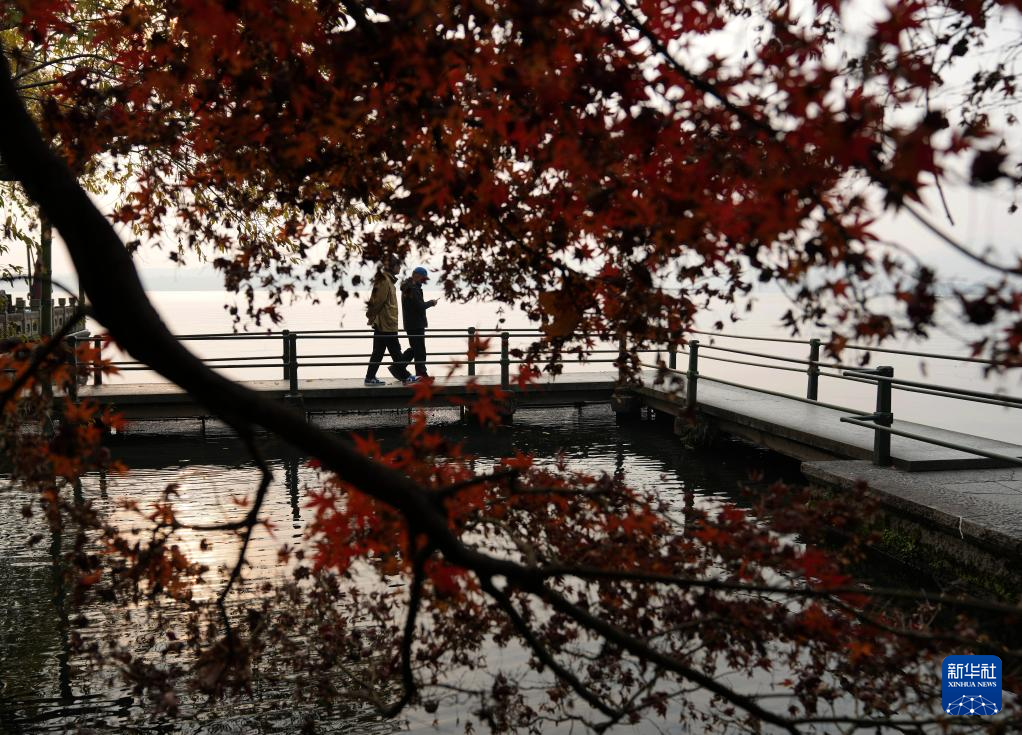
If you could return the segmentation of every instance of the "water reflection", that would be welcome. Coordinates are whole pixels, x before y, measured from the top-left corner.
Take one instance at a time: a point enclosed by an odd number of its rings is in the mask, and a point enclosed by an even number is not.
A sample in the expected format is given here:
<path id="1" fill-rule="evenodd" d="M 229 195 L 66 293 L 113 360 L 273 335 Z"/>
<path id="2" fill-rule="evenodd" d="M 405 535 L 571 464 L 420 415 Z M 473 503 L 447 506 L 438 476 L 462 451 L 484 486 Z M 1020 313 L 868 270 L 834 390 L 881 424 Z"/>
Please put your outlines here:
<path id="1" fill-rule="evenodd" d="M 141 703 L 118 683 L 85 668 L 71 653 L 70 640 L 81 612 L 91 626 L 125 626 L 125 611 L 91 604 L 84 611 L 73 610 L 67 595 L 62 557 L 70 535 L 49 534 L 38 517 L 25 522 L 18 511 L 27 498 L 8 491 L 0 525 L 0 727 L 5 732 L 67 731 L 81 728 L 95 731 L 298 732 L 311 717 L 320 732 L 391 732 L 407 728 L 430 730 L 434 716 L 411 713 L 406 721 L 384 721 L 364 702 L 345 702 L 329 711 L 293 704 L 285 681 L 259 681 L 252 698 L 226 706 L 198 704 L 177 721 L 145 720 Z M 709 508 L 738 498 L 737 485 L 747 479 L 750 466 L 763 470 L 765 480 L 797 478 L 797 466 L 738 443 L 726 443 L 717 452 L 696 454 L 683 449 L 667 427 L 653 420 L 618 427 L 608 407 L 519 411 L 514 426 L 483 434 L 456 421 L 457 412 L 437 412 L 432 416 L 450 440 L 465 442 L 466 450 L 478 457 L 476 471 L 485 472 L 500 458 L 521 450 L 550 465 L 563 456 L 569 469 L 617 474 L 638 487 L 655 488 L 682 514 L 696 505 Z M 243 497 L 255 489 L 259 474 L 237 442 L 210 424 L 204 436 L 168 425 L 155 426 L 151 432 L 141 424 L 111 446 L 115 455 L 133 469 L 127 477 L 96 474 L 85 478 L 75 492 L 127 525 L 143 526 L 140 517 L 116 505 L 119 498 L 132 497 L 146 507 L 171 483 L 179 485 L 179 515 L 182 521 L 209 524 L 236 518 L 245 510 L 230 499 Z M 266 439 L 261 448 L 275 475 L 265 511 L 277 527 L 275 538 L 259 532 L 250 549 L 250 581 L 239 595 L 256 596 L 260 581 L 278 578 L 277 549 L 302 537 L 305 491 L 317 478 L 304 459 L 282 443 Z M 183 534 L 185 553 L 212 568 L 201 596 L 214 596 L 237 552 L 237 540 L 231 534 Z M 385 446 L 398 442 L 407 414 L 396 412 L 388 414 L 315 418 L 317 423 L 343 432 L 371 427 Z M 162 632 L 136 614 L 127 630 L 140 641 L 162 640 Z M 458 712 L 440 712 L 441 731 L 462 731 Z M 24 542 L 30 533 L 46 533 L 47 541 L 28 548 Z"/>

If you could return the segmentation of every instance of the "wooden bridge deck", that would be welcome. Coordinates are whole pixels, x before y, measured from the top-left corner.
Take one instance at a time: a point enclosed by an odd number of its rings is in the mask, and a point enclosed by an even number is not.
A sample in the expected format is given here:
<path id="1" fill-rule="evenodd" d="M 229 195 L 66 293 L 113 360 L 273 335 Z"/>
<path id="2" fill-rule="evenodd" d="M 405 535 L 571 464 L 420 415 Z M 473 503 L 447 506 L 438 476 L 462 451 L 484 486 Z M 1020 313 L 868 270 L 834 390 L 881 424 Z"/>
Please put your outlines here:
<path id="1" fill-rule="evenodd" d="M 867 460 L 872 459 L 874 432 L 868 429 L 840 422 L 849 412 L 765 394 L 754 390 L 727 385 L 704 379 L 699 381 L 698 410 L 722 430 L 800 460 L 854 459 Z M 1004 467 L 1004 462 L 895 435 L 891 439 L 891 453 L 893 466 L 912 472 L 942 470 Z M 1022 446 L 1014 444 L 895 419 L 892 428 L 990 452 L 1022 457 Z M 636 390 L 649 406 L 675 414 L 679 405 L 678 400 L 657 387 L 643 387 Z"/>
<path id="2" fill-rule="evenodd" d="M 363 411 L 408 408 L 413 388 L 394 381 L 382 386 L 366 386 L 361 378 L 298 380 L 298 393 L 292 393 L 286 380 L 243 381 L 247 388 L 283 401 L 293 401 L 308 413 Z M 140 384 L 115 384 L 81 387 L 79 396 L 115 406 L 129 421 L 169 418 L 200 418 L 209 414 L 188 393 L 175 385 L 164 383 Z M 572 373 L 541 381 L 526 391 L 511 390 L 518 406 L 571 405 L 581 403 L 608 402 L 616 385 L 616 373 L 607 372 Z M 467 376 L 453 376 L 436 382 L 437 392 L 432 398 L 416 405 L 423 407 L 451 406 L 450 398 L 464 399 L 470 396 Z M 475 378 L 479 384 L 490 386 L 500 385 L 500 376 L 486 375 Z"/>

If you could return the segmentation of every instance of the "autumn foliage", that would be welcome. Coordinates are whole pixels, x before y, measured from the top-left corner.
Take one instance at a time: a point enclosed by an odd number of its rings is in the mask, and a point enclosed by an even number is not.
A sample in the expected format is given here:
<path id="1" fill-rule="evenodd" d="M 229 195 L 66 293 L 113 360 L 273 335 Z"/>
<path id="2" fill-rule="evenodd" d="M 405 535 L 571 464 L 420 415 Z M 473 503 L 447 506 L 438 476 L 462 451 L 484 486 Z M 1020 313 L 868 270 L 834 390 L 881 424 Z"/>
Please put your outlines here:
<path id="1" fill-rule="evenodd" d="M 494 299 L 520 308 L 544 330 L 554 359 L 603 339 L 624 340 L 627 347 L 684 342 L 698 309 L 711 298 L 737 304 L 756 282 L 776 283 L 793 298 L 789 326 L 820 321 L 833 328 L 832 353 L 851 339 L 926 333 L 934 325 L 939 289 L 949 289 L 961 320 L 982 329 L 972 348 L 1006 366 L 1019 362 L 1022 262 L 1003 262 L 948 240 L 996 276 L 980 290 L 938 282 L 933 270 L 880 241 L 873 222 L 882 208 L 904 211 L 938 229 L 922 206 L 922 192 L 963 169 L 975 185 L 1018 185 L 990 100 L 1016 94 L 1005 67 L 974 75 L 964 106 L 941 103 L 943 79 L 989 39 L 991 25 L 1016 2 L 941 0 L 892 3 L 857 34 L 852 2 L 398 0 L 385 3 L 296 0 L 139 0 L 135 1 L 7 0 L 0 4 L 8 73 L 0 103 L 10 120 L 0 153 L 67 242 L 96 317 L 127 351 L 185 389 L 238 432 L 264 474 L 233 522 L 204 528 L 180 520 L 172 487 L 151 508 L 127 501 L 123 509 L 152 530 L 140 538 L 65 497 L 67 483 L 106 462 L 99 427 L 117 421 L 96 407 L 69 402 L 55 436 L 33 431 L 55 392 L 74 390 L 74 361 L 57 342 L 17 347 L 4 361 L 4 437 L 17 480 L 39 489 L 41 508 L 82 528 L 74 555 L 80 595 L 195 606 L 195 623 L 179 646 L 194 655 L 192 668 L 173 668 L 112 642 L 78 641 L 97 661 L 111 663 L 159 710 L 176 713 L 186 683 L 207 694 L 249 691 L 255 671 L 282 656 L 294 674 L 298 696 L 334 700 L 346 690 L 393 714 L 412 704 L 434 709 L 462 670 L 486 669 L 485 646 L 516 641 L 547 680 L 539 698 L 502 672 L 477 691 L 480 718 L 496 730 L 535 729 L 572 719 L 599 729 L 654 713 L 705 727 L 856 728 L 946 725 L 928 706 L 937 698 L 932 668 L 949 645 L 1003 656 L 1006 688 L 1017 687 L 1018 652 L 979 633 L 973 613 L 1017 622 L 1017 606 L 956 596 L 864 588 L 850 572 L 872 540 L 862 499 L 826 500 L 779 484 L 760 494 L 755 515 L 733 504 L 711 513 L 687 503 L 683 513 L 609 475 L 584 475 L 518 455 L 480 476 L 463 448 L 430 431 L 419 413 L 398 448 L 383 448 L 371 435 L 342 440 L 209 371 L 173 339 L 151 309 L 127 253 L 147 243 L 179 262 L 207 258 L 223 273 L 226 289 L 247 295 L 250 320 L 263 325 L 291 295 L 325 283 L 346 299 L 345 279 L 361 265 L 434 247 L 443 251 L 443 284 L 450 297 Z M 256 431 L 272 431 L 314 458 L 322 482 L 308 493 L 309 524 L 303 546 L 279 552 L 290 577 L 241 610 L 231 604 L 253 533 L 269 533 L 262 510 L 270 480 Z M 182 552 L 182 534 L 236 533 L 240 553 L 216 600 L 194 600 L 195 583 L 209 572 Z M 55 65 L 28 117 L 11 79 L 68 38 L 89 52 Z M 724 672 L 769 675 L 781 661 L 794 673 L 763 698 L 730 684 Z M 119 200 L 105 221 L 74 180 L 86 174 L 116 183 Z M 469 407 L 482 425 L 498 423 L 506 394 L 479 383 Z M 747 33 L 744 54 L 728 47 L 736 27 Z M 425 382 L 412 393 L 413 404 L 439 389 Z M 123 245 L 109 223 L 127 226 L 133 240 Z M 709 710 L 687 695 L 697 689 L 713 700 Z M 526 389 L 538 367 L 528 366 L 517 387 Z"/>

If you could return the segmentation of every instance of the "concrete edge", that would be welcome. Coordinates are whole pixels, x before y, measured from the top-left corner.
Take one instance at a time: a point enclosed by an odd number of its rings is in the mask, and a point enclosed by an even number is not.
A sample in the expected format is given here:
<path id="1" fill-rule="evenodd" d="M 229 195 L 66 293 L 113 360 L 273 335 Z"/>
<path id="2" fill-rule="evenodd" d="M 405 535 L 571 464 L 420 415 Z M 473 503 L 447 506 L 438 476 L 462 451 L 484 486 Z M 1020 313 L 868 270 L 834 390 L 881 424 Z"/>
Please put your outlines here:
<path id="1" fill-rule="evenodd" d="M 870 493 L 877 498 L 885 508 L 911 520 L 925 524 L 938 531 L 959 541 L 964 541 L 986 552 L 1009 557 L 1022 563 L 1022 540 L 982 525 L 976 522 L 909 499 L 884 488 L 881 483 L 852 477 L 844 473 L 838 473 L 828 470 L 825 462 L 802 462 L 801 471 L 810 483 L 841 490 L 853 490 L 860 481 L 865 482 Z"/>

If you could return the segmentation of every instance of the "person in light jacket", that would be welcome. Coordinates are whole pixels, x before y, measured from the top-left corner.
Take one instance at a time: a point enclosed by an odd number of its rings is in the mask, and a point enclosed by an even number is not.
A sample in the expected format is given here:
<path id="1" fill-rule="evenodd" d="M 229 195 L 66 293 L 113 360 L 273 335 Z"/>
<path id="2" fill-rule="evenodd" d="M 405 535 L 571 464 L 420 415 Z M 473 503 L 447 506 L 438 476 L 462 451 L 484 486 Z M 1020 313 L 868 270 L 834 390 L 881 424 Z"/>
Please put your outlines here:
<path id="1" fill-rule="evenodd" d="M 428 378 L 426 363 L 427 357 L 424 332 L 428 325 L 426 310 L 437 304 L 437 300 L 424 301 L 422 284 L 428 282 L 428 271 L 420 265 L 413 270 L 411 277 L 402 282 L 401 289 L 404 327 L 410 346 L 405 355 L 405 363 L 414 359 L 415 365 L 416 379 Z"/>
<path id="2" fill-rule="evenodd" d="M 388 369 L 394 377 L 403 382 L 414 382 L 414 378 L 408 373 L 407 364 L 403 357 L 398 335 L 398 303 L 395 285 L 397 279 L 395 273 L 400 264 L 391 261 L 389 267 L 382 265 L 374 278 L 372 290 L 367 306 L 366 314 L 369 325 L 373 328 L 373 349 L 364 382 L 367 385 L 383 385 L 384 381 L 377 378 L 376 374 L 382 362 L 384 351 L 389 352 L 393 362 Z"/>

